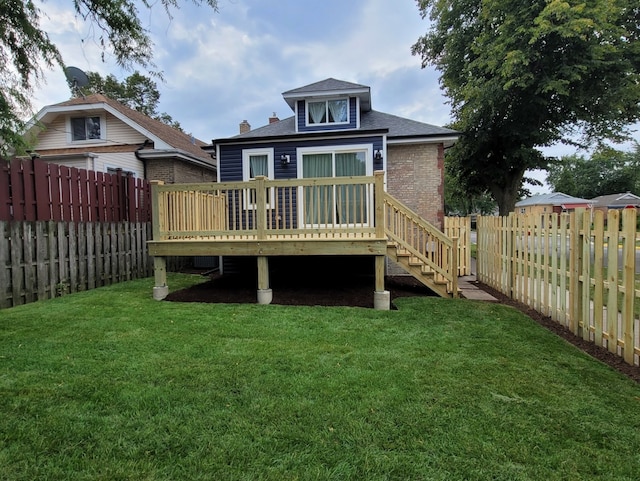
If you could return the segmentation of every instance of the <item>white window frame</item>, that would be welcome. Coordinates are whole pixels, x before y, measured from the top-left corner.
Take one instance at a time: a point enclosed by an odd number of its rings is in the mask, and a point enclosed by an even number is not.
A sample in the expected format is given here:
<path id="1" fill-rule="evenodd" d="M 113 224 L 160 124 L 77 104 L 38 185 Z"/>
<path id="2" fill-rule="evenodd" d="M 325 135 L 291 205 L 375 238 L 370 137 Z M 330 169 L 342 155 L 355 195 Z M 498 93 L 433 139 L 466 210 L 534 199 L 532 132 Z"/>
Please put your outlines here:
<path id="1" fill-rule="evenodd" d="M 267 156 L 267 163 L 268 171 L 267 178 L 273 180 L 274 178 L 274 148 L 258 148 L 254 149 L 244 149 L 242 153 L 242 163 L 243 181 L 248 182 L 255 179 L 250 176 L 250 158 L 253 156 Z M 248 190 L 243 191 L 243 203 L 245 210 L 255 210 L 257 205 L 249 200 Z M 269 199 L 272 199 L 274 194 L 273 189 L 269 193 Z M 271 209 L 271 202 L 268 202 L 266 208 Z"/>
<path id="2" fill-rule="evenodd" d="M 66 119 L 67 142 L 74 145 L 104 142 L 107 137 L 107 129 L 106 116 L 103 114 L 80 113 L 77 115 L 69 115 Z M 72 119 L 83 118 L 87 118 L 90 117 L 98 117 L 100 120 L 100 138 L 96 139 L 73 140 L 73 134 Z"/>
<path id="3" fill-rule="evenodd" d="M 350 122 L 350 98 L 338 97 L 337 98 L 319 99 L 310 99 L 306 100 L 305 104 L 306 114 L 306 127 L 348 125 Z M 328 122 L 329 114 L 329 102 L 338 100 L 346 101 L 347 107 L 347 120 L 344 122 Z M 321 102 L 325 102 L 326 112 L 326 116 L 327 120 L 325 122 L 317 123 L 312 123 L 311 121 L 309 103 L 319 103 Z"/>
<path id="4" fill-rule="evenodd" d="M 335 178 L 335 154 L 339 153 L 358 152 L 365 151 L 365 176 L 373 176 L 373 144 L 354 144 L 350 145 L 325 146 L 317 147 L 301 147 L 296 149 L 297 167 L 297 178 L 303 179 L 303 155 L 326 154 L 332 154 L 332 168 L 333 178 Z M 298 187 L 298 216 L 300 228 L 320 228 L 327 226 L 323 224 L 306 224 L 304 221 L 304 198 L 303 187 Z M 373 197 L 369 197 L 367 201 L 368 210 L 367 215 L 367 221 L 362 225 L 366 226 L 373 225 L 374 206 Z M 350 224 L 339 224 L 337 225 L 350 226 Z"/>

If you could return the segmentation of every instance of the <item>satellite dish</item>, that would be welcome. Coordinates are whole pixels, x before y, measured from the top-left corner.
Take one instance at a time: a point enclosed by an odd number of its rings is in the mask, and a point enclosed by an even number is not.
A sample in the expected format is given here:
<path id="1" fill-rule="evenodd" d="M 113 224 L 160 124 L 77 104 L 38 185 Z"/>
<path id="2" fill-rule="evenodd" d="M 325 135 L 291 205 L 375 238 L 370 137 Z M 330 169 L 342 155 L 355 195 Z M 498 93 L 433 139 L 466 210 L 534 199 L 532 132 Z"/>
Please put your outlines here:
<path id="1" fill-rule="evenodd" d="M 90 82 L 85 72 L 78 68 L 71 66 L 64 68 L 65 75 L 67 79 L 69 85 L 72 90 L 75 94 L 82 94 L 81 88 L 86 86 Z"/>

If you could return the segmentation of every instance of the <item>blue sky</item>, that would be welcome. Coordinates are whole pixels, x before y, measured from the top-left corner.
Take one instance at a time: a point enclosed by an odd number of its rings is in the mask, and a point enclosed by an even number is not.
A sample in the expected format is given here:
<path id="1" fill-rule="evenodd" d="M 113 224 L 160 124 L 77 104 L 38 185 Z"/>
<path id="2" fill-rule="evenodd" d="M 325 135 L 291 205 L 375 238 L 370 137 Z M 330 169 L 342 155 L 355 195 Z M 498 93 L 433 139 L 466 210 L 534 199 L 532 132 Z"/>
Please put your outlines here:
<path id="1" fill-rule="evenodd" d="M 281 119 L 293 114 L 282 98 L 282 92 L 330 77 L 368 85 L 372 90 L 372 107 L 377 110 L 437 125 L 443 125 L 450 121 L 450 110 L 440 90 L 437 72 L 432 68 L 421 69 L 420 58 L 411 55 L 411 46 L 428 28 L 428 21 L 421 19 L 415 0 L 219 0 L 219 12 L 186 2 L 168 18 L 159 2 L 150 12 L 141 9 L 141 17 L 155 44 L 155 61 L 166 81 L 157 83 L 161 95 L 159 111 L 168 113 L 181 123 L 184 130 L 206 142 L 238 134 L 238 124 L 245 119 L 255 128 L 266 124 L 274 111 Z M 71 0 L 49 0 L 41 4 L 47 18 L 43 18 L 42 26 L 61 50 L 66 63 L 86 71 L 97 71 L 104 75 L 112 73 L 122 81 L 129 73 L 118 68 L 108 52 L 102 62 L 95 29 L 74 16 Z M 36 89 L 33 105 L 36 111 L 46 105 L 66 100 L 70 96 L 63 74 L 58 70 L 47 71 L 46 83 Z M 550 156 L 574 153 L 571 148 L 556 148 L 549 151 Z M 543 179 L 544 175 L 539 173 L 534 176 Z"/>

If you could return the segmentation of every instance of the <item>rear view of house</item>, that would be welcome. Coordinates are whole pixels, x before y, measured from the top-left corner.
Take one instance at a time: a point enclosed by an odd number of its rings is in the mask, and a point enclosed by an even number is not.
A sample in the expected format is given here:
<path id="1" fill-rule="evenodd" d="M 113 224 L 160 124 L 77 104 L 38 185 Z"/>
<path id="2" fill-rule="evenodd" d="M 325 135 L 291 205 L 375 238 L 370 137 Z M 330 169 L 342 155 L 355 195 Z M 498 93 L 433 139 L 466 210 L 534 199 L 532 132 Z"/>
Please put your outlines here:
<path id="1" fill-rule="evenodd" d="M 158 205 L 150 251 L 158 259 L 181 252 L 202 255 L 220 255 L 225 257 L 223 270 L 232 271 L 242 259 L 257 257 L 259 299 L 262 292 L 265 304 L 270 302 L 268 283 L 268 258 L 285 256 L 369 256 L 375 258 L 376 296 L 381 305 L 388 304 L 388 295 L 384 290 L 384 275 L 388 258 L 442 295 L 457 295 L 454 244 L 440 232 L 443 220 L 444 149 L 456 141 L 458 132 L 373 110 L 370 87 L 330 78 L 319 82 L 284 92 L 282 97 L 294 115 L 282 120 L 272 117 L 267 125 L 251 130 L 246 121 L 241 124 L 241 134 L 217 140 L 204 149 L 214 154 L 218 160 L 218 184 L 191 192 L 187 186 L 173 187 L 155 186 L 154 200 Z M 196 219 L 179 217 L 174 205 L 190 205 L 189 209 L 208 213 Z M 160 260 L 156 282 L 160 298 L 165 293 L 163 268 Z"/>

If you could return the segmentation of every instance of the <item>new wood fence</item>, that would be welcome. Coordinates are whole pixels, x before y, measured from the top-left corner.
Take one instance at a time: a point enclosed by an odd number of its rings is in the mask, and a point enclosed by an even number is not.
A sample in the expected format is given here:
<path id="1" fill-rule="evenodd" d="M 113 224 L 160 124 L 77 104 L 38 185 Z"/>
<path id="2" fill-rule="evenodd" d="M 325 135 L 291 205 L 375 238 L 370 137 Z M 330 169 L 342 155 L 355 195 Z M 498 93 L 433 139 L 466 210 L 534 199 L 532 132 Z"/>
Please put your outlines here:
<path id="1" fill-rule="evenodd" d="M 627 363 L 638 365 L 640 352 L 640 267 L 637 262 L 640 255 L 640 237 L 637 227 L 636 209 L 610 210 L 605 218 L 601 210 L 591 214 L 582 210 L 570 214 L 514 215 L 507 217 L 479 217 L 477 227 L 478 240 L 477 263 L 478 280 L 550 317 L 583 338 L 622 356 Z"/>
<path id="2" fill-rule="evenodd" d="M 444 234 L 450 238 L 458 238 L 458 276 L 467 276 L 471 275 L 471 217 L 444 217 Z"/>

